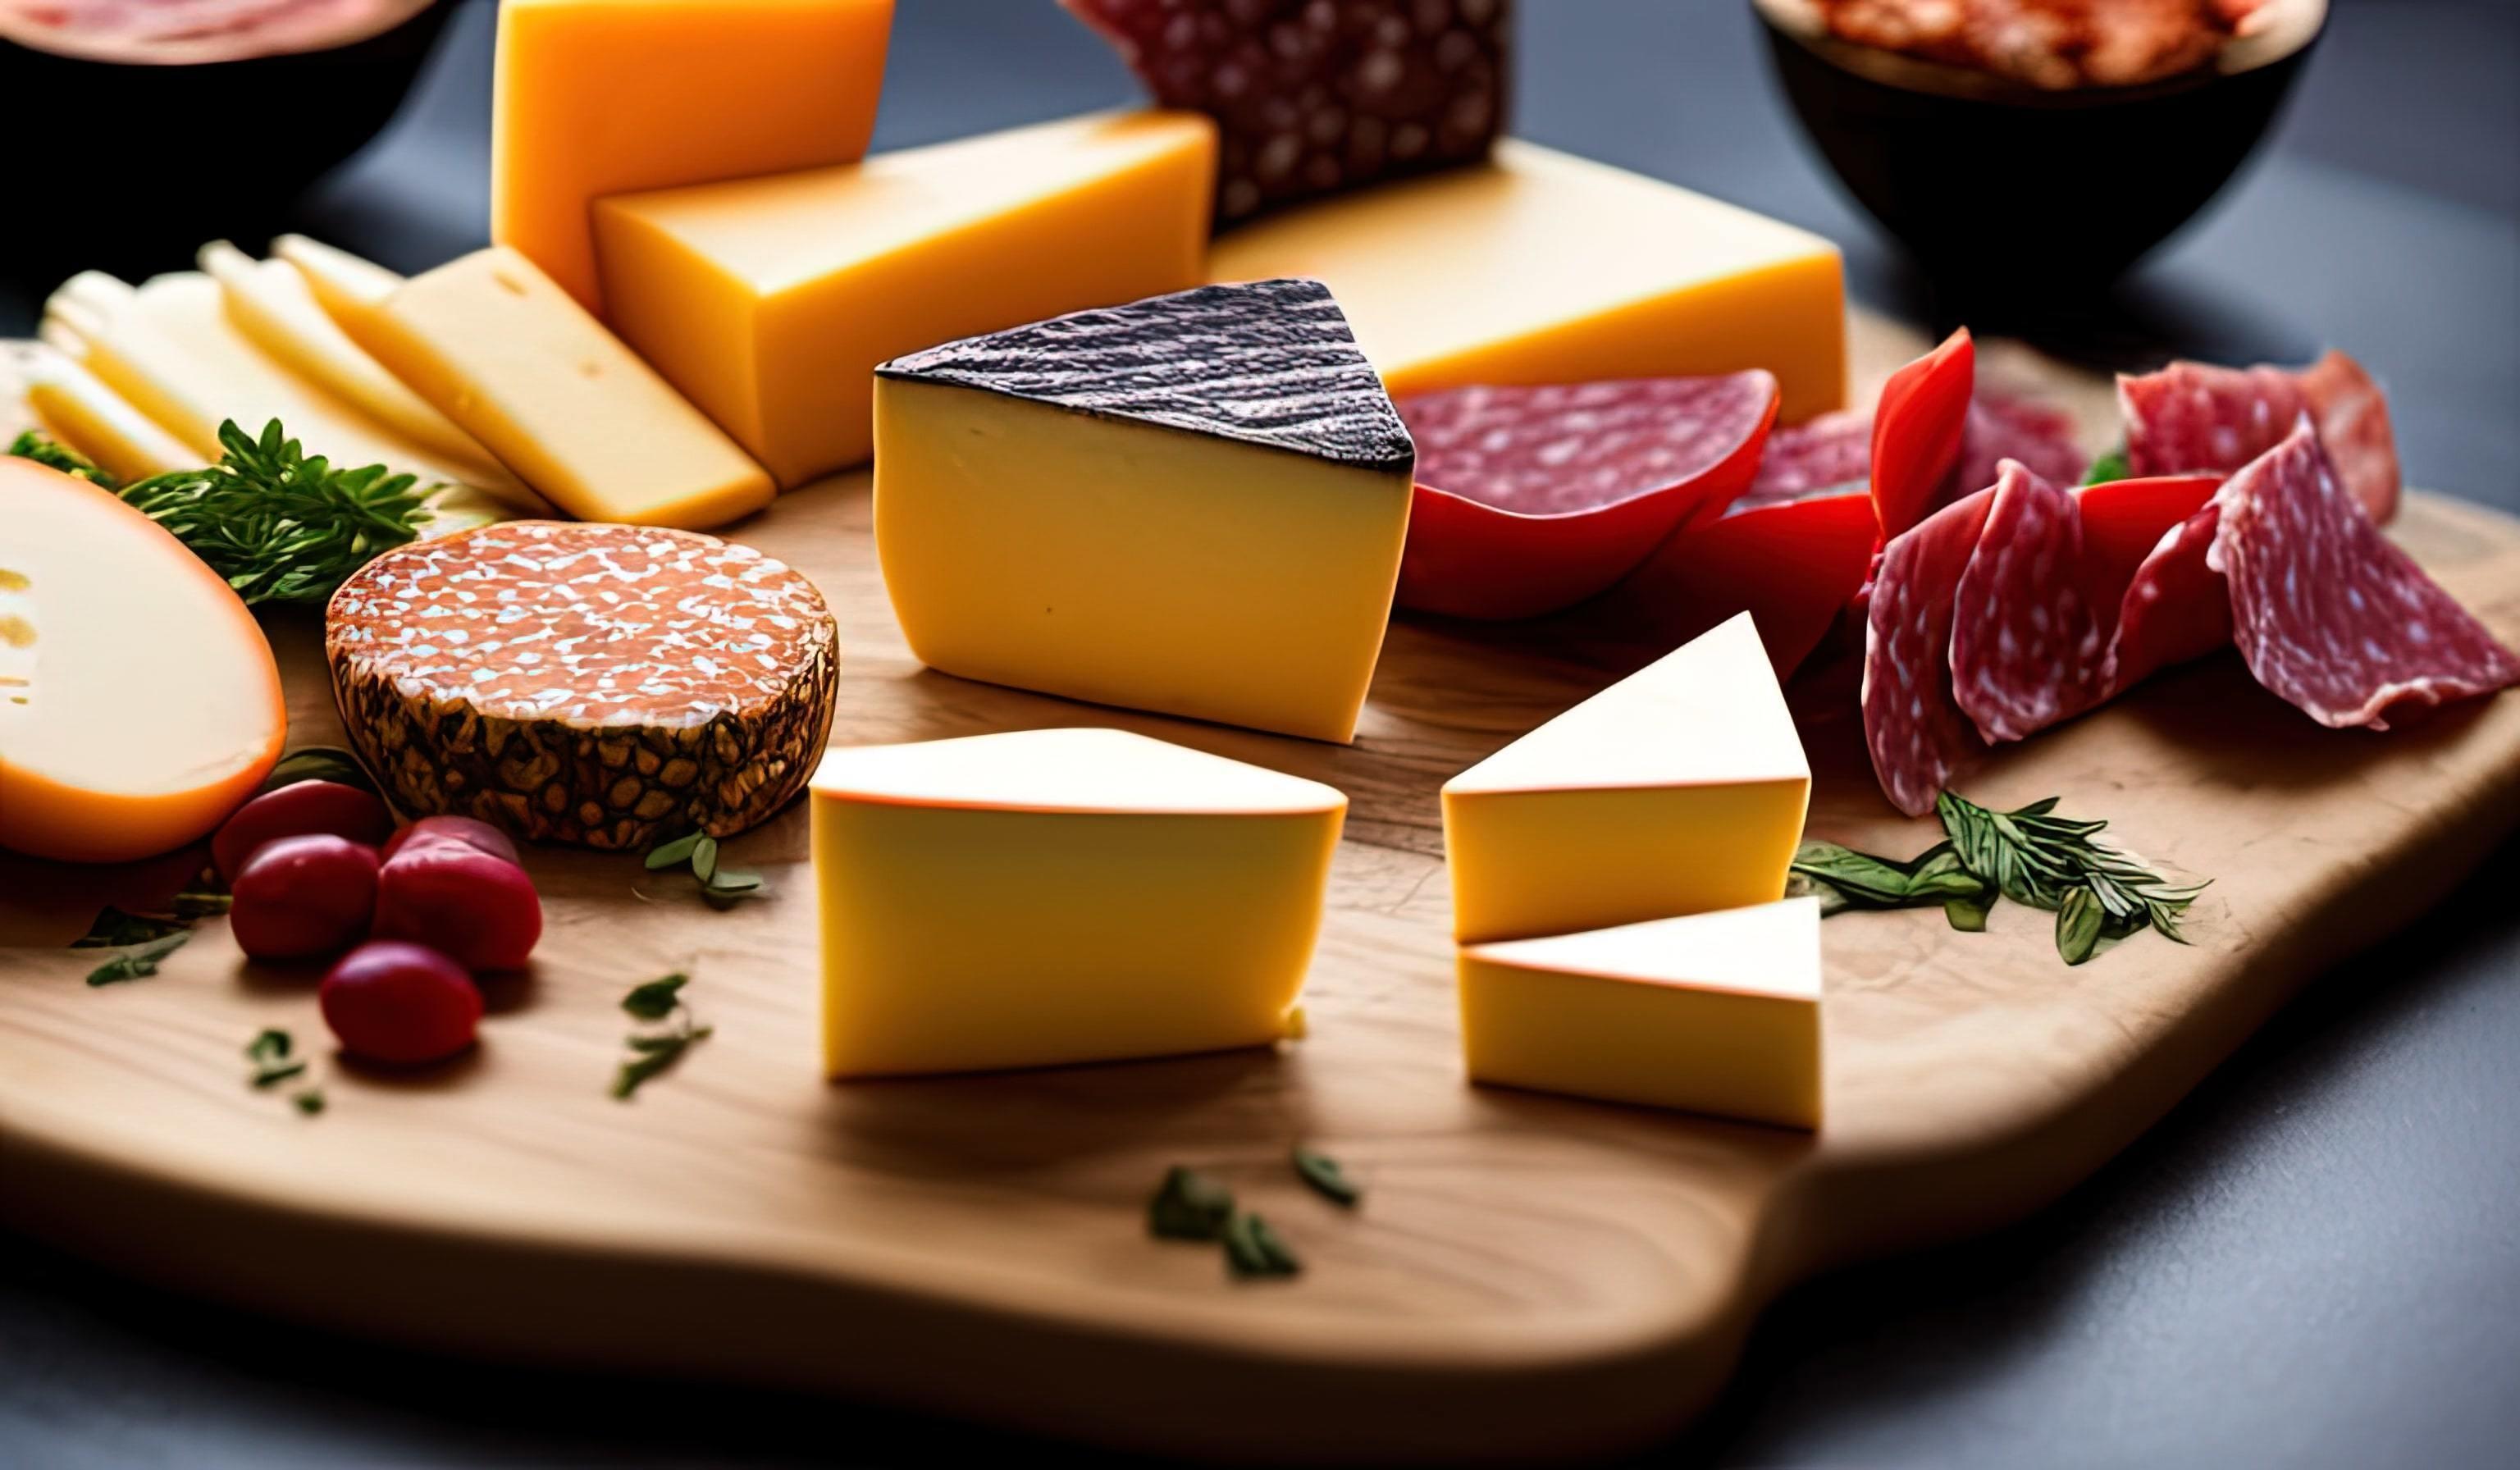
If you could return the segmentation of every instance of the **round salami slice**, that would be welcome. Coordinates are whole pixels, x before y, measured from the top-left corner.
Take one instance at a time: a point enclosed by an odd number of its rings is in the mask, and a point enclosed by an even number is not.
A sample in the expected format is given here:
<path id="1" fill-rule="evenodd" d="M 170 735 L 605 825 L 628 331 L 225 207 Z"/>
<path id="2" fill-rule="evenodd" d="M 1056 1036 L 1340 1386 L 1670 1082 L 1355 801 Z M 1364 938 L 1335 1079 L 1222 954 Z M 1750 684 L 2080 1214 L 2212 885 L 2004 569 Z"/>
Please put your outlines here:
<path id="1" fill-rule="evenodd" d="M 1754 371 L 1714 378 L 1613 380 L 1554 385 L 1470 386 L 1407 398 L 1397 405 L 1418 446 L 1418 484 L 1397 600 L 1418 610 L 1488 619 L 1538 616 L 1595 596 L 1627 573 L 1681 527 L 1714 519 L 1749 484 L 1778 407 L 1778 389 L 1772 374 Z"/>
<path id="2" fill-rule="evenodd" d="M 1958 467 L 1928 503 L 1931 510 L 1994 484 L 2002 460 L 2014 459 L 2045 478 L 2064 485 L 2080 481 L 2089 468 L 2072 416 L 2054 405 L 1994 389 L 1979 389 L 1966 411 Z M 1867 481 L 1870 467 L 1872 421 L 1869 412 L 1849 410 L 1821 415 L 1800 424 L 1780 426 L 1772 434 L 1757 476 L 1735 506 L 1741 510 L 1792 501 Z"/>
<path id="3" fill-rule="evenodd" d="M 2054 404 L 1981 386 L 1972 399 L 1964 426 L 1961 455 L 1956 481 L 1949 488 L 1949 499 L 1996 484 L 2003 460 L 2018 461 L 2036 475 L 2064 487 L 2080 482 L 2090 467 L 2090 458 L 2081 448 L 2077 425 L 2071 414 Z"/>
<path id="4" fill-rule="evenodd" d="M 1770 436 L 1755 478 L 1732 508 L 1734 512 L 1793 502 L 1820 494 L 1862 488 L 1868 475 L 1872 415 L 1864 411 L 1842 410 L 1822 414 L 1799 424 L 1779 426 Z"/>
<path id="5" fill-rule="evenodd" d="M 2285 439 L 2302 414 L 2309 412 L 2353 495 L 2376 522 L 2384 524 L 2394 515 L 2400 493 L 2400 468 L 2383 394 L 2359 363 L 2342 353 L 2332 352 L 2300 373 L 2263 365 L 2242 370 L 2182 361 L 2146 376 L 2119 378 L 2130 468 L 2138 475 L 2238 470 Z"/>
<path id="6" fill-rule="evenodd" d="M 2236 643 L 2258 683 L 2327 726 L 2384 729 L 2393 709 L 2427 706 L 2489 692 L 2520 681 L 2520 659 L 2380 532 L 2347 490 L 2307 418 L 2288 438 L 2232 476 L 2218 496 L 2221 517 L 2206 559 L 2228 584 Z"/>
<path id="7" fill-rule="evenodd" d="M 1988 743 L 2018 740 L 2090 708 L 2100 699 L 2105 642 L 2083 585 L 2084 544 L 2076 497 L 2012 460 L 2001 465 L 1981 536 L 1960 577 L 1954 597 L 1950 667 L 1953 696 Z"/>
<path id="8" fill-rule="evenodd" d="M 1893 539 L 1883 553 L 1867 612 L 1867 644 L 1861 699 L 1868 749 L 1880 786 L 1893 805 L 1911 817 L 1932 812 L 1936 797 L 1953 775 L 1984 752 L 1984 742 L 1952 693 L 1949 664 L 1957 592 L 1989 517 L 1994 496 L 1990 489 L 1965 497 Z"/>

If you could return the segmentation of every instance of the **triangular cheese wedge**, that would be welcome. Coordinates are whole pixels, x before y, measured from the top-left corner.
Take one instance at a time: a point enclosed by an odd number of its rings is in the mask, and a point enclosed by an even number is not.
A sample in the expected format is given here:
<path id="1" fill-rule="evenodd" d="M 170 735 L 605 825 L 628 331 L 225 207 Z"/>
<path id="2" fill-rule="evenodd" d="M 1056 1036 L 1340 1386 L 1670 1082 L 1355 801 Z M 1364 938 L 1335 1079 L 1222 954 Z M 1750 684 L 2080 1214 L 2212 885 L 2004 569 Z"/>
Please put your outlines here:
<path id="1" fill-rule="evenodd" d="M 1459 939 L 1473 942 L 1561 933 L 1769 901 L 1780 896 L 1808 804 L 1809 768 L 1784 699 L 1751 619 L 1743 613 L 1535 730 L 1444 784 L 1442 798 Z"/>
<path id="2" fill-rule="evenodd" d="M 1024 732 L 828 752 L 811 785 L 812 847 L 822 914 L 827 1069 L 836 1077 L 963 1071 L 1111 1060 L 1268 1044 L 1289 1033 L 1347 804 L 1342 793 L 1317 782 L 1111 729 Z"/>
<path id="3" fill-rule="evenodd" d="M 1068 696 L 1336 741 L 1351 740 L 1381 645 L 1406 534 L 1415 446 L 1334 302 L 1318 283 L 1288 280 L 1201 289 L 946 344 L 885 364 L 877 380 L 876 531 L 887 587 L 913 651 L 944 672 Z"/>
<path id="4" fill-rule="evenodd" d="M 1818 1127 L 1821 1116 L 1821 917 L 1817 900 L 1792 900 L 1581 933 L 1464 948 L 1459 959 L 1465 1062 L 1473 1080 L 1806 1128 Z"/>

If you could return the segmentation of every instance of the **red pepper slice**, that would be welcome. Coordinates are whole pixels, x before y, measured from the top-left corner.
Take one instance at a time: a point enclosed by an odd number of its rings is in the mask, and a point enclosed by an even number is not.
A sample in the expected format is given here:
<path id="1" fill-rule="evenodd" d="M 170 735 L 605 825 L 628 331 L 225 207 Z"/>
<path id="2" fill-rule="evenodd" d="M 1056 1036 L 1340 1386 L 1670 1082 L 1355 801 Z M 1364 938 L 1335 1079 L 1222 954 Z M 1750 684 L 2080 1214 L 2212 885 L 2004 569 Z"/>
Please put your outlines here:
<path id="1" fill-rule="evenodd" d="M 1611 616 L 1649 632 L 1665 647 L 1676 646 L 1743 610 L 1750 611 L 1779 680 L 1789 677 L 1817 648 L 1865 579 L 1874 551 L 1877 523 L 1869 496 L 1844 493 L 1747 509 L 1705 524 L 1686 527 L 1609 595 Z"/>
<path id="2" fill-rule="evenodd" d="M 1959 462 L 1974 386 L 1974 345 L 1967 328 L 1961 328 L 1926 356 L 1900 369 L 1884 385 L 1875 416 L 1870 460 L 1870 487 L 1879 543 L 1885 544 L 1935 511 L 1937 497 Z M 1984 487 L 1961 486 L 1962 495 Z"/>
<path id="3" fill-rule="evenodd" d="M 2138 569 L 2168 533 L 2203 508 L 2223 482 L 2219 473 L 2122 479 L 2086 487 L 2077 494 L 2082 525 L 2086 591 L 2105 633 L 2112 631 L 2122 602 Z"/>

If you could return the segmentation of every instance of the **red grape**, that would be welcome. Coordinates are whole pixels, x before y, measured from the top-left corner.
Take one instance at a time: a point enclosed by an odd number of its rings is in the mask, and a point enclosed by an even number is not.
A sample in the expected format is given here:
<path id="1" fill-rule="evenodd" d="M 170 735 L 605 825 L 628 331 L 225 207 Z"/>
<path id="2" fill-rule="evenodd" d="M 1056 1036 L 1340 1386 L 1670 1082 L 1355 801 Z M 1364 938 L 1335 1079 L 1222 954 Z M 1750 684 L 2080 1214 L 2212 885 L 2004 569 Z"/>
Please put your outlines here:
<path id="1" fill-rule="evenodd" d="M 282 837 L 262 844 L 235 878 L 230 918 L 233 935 L 246 954 L 256 958 L 295 958 L 335 953 L 354 943 L 366 934 L 378 899 L 380 868 L 376 850 L 331 832 Z"/>
<path id="2" fill-rule="evenodd" d="M 338 782 L 310 780 L 286 785 L 253 798 L 229 817 L 212 838 L 212 861 L 221 879 L 233 885 L 258 849 L 274 839 L 315 833 L 329 833 L 372 847 L 386 840 L 393 830 L 392 817 L 383 802 L 372 792 Z"/>
<path id="3" fill-rule="evenodd" d="M 324 1019 L 347 1052 L 369 1060 L 399 1065 L 417 1065 L 448 1058 L 472 1045 L 483 1008 L 481 996 L 462 966 L 445 955 L 422 945 L 392 940 L 376 940 L 361 945 L 338 959 L 321 982 L 319 1002 Z"/>
<path id="4" fill-rule="evenodd" d="M 382 858 L 389 862 L 408 845 L 447 842 L 487 853 L 509 863 L 521 865 L 518 849 L 506 833 L 487 823 L 462 816 L 436 816 L 422 819 L 397 832 L 382 847 Z"/>
<path id="5" fill-rule="evenodd" d="M 538 894 L 522 868 L 476 848 L 446 840 L 408 843 L 382 868 L 378 886 L 375 932 L 378 938 L 411 939 L 437 947 L 472 971 L 510 969 L 524 965 L 539 938 L 543 922 Z"/>

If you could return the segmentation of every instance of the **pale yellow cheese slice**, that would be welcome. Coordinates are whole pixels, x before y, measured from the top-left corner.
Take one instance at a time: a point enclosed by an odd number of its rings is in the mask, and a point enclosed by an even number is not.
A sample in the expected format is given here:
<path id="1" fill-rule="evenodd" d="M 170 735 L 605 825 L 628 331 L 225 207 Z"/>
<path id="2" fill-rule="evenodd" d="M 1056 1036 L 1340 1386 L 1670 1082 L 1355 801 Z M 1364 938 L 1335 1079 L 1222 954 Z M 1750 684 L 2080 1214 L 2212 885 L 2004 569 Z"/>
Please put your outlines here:
<path id="1" fill-rule="evenodd" d="M 1311 275 L 1328 284 L 1395 397 L 1467 384 L 1568 381 L 1770 370 L 1780 381 L 1782 422 L 1793 423 L 1844 405 L 1846 363 L 1842 264 L 1836 246 L 1814 234 L 1666 183 L 1518 141 L 1504 142 L 1491 162 L 1344 195 L 1245 225 L 1217 240 L 1209 268 L 1213 281 Z"/>
<path id="2" fill-rule="evenodd" d="M 811 786 L 812 851 L 822 928 L 826 1067 L 834 1078 L 961 1071 L 1091 1062 L 1265 1045 L 1286 1037 L 1322 917 L 1328 874 L 1348 803 L 1338 791 L 1319 783 L 1116 730 L 1075 728 L 828 751 Z"/>
<path id="3" fill-rule="evenodd" d="M 301 235 L 283 235 L 272 242 L 273 256 L 297 269 L 317 302 L 355 342 L 365 345 L 365 334 L 372 329 L 375 314 L 403 283 L 403 276 L 343 250 Z"/>
<path id="4" fill-rule="evenodd" d="M 118 395 L 77 362 L 54 346 L 41 342 L 0 342 L 0 365 L 5 365 L 20 400 L 51 436 L 124 483 L 201 466 L 202 458 Z"/>
<path id="5" fill-rule="evenodd" d="M 1559 936 L 1467 947 L 1458 956 L 1464 1063 L 1472 1080 L 1803 1128 L 1818 1128 L 1822 1113 L 1821 915 L 1816 899 L 1797 899 Z"/>
<path id="6" fill-rule="evenodd" d="M 1564 933 L 1775 900 L 1780 896 L 1806 815 L 1811 778 L 1798 735 L 1750 617 L 1745 612 L 1533 731 L 1444 784 L 1442 801 L 1457 936 L 1465 943 Z"/>

